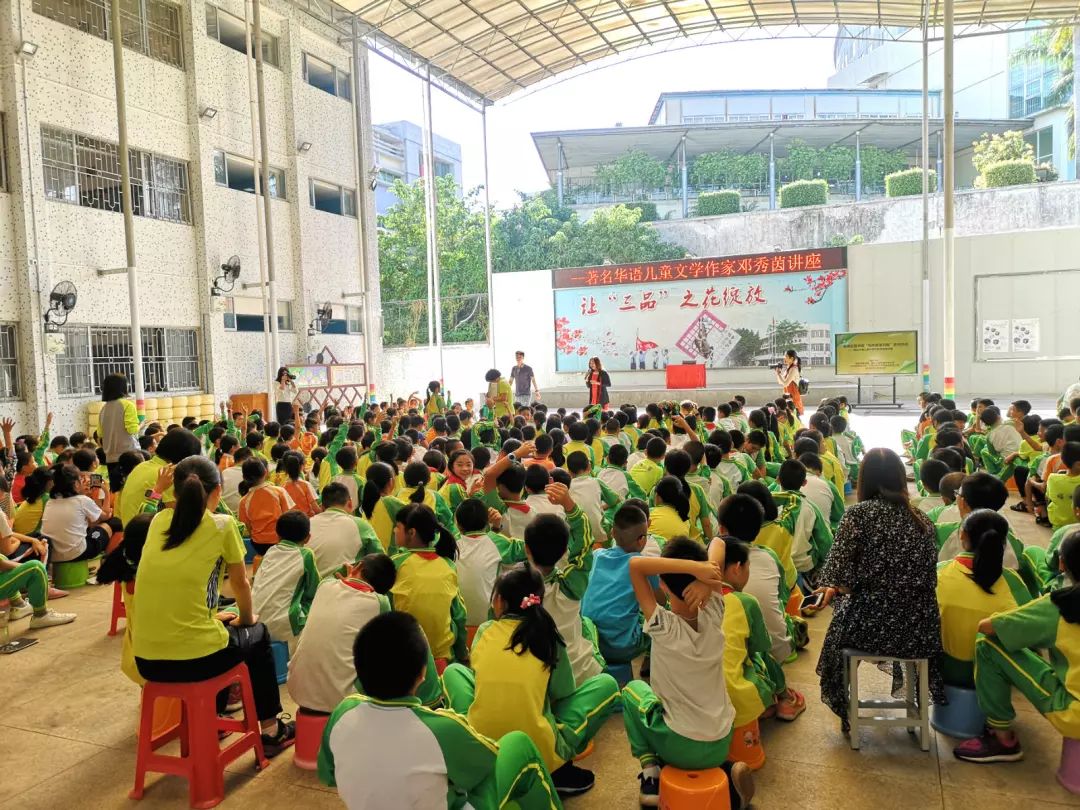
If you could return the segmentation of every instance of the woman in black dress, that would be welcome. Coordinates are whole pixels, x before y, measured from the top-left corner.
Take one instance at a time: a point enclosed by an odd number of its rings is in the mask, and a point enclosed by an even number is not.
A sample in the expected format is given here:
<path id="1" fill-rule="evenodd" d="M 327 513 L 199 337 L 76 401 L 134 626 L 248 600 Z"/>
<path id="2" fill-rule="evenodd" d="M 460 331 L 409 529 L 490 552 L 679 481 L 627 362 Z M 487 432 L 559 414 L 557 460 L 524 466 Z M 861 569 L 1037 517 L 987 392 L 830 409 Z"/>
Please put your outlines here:
<path id="1" fill-rule="evenodd" d="M 936 596 L 937 549 L 933 524 L 908 501 L 905 469 L 898 455 L 888 449 L 878 448 L 866 453 L 858 477 L 858 503 L 847 510 L 840 523 L 830 552 L 818 578 L 824 586 L 826 604 L 833 600 L 834 609 L 817 667 L 823 702 L 841 718 L 843 731 L 848 732 L 848 696 L 844 688 L 844 649 L 856 649 L 873 654 L 928 659 L 931 701 L 944 703 L 944 687 L 939 666 L 942 649 L 939 611 Z M 894 695 L 902 685 L 898 666 L 893 671 Z"/>
<path id="2" fill-rule="evenodd" d="M 608 373 L 603 369 L 599 357 L 592 357 L 589 361 L 589 370 L 585 376 L 585 380 L 589 393 L 589 406 L 600 405 L 606 407 L 609 403 L 608 387 L 611 385 Z"/>

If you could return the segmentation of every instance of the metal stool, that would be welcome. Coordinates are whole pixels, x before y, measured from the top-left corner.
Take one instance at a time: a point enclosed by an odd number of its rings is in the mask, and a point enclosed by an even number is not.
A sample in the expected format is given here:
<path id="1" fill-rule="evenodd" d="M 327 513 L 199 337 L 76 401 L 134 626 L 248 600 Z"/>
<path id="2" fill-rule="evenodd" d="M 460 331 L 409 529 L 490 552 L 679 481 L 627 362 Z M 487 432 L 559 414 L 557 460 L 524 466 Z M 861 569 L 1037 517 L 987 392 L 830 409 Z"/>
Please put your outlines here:
<path id="1" fill-rule="evenodd" d="M 845 649 L 843 653 L 845 661 L 844 680 L 849 702 L 848 720 L 850 725 L 850 744 L 853 751 L 860 748 L 859 731 L 863 725 L 896 726 L 907 728 L 910 734 L 918 733 L 921 750 L 930 751 L 929 699 L 929 676 L 927 659 L 904 659 L 886 655 L 876 655 L 853 649 Z M 863 662 L 874 664 L 885 663 L 900 663 L 904 668 L 905 694 L 904 700 L 860 700 L 858 685 L 858 665 Z M 906 713 L 903 717 L 880 715 L 860 716 L 860 709 L 874 709 L 872 710 L 901 709 Z M 915 684 L 918 677 L 918 691 L 916 697 Z"/>

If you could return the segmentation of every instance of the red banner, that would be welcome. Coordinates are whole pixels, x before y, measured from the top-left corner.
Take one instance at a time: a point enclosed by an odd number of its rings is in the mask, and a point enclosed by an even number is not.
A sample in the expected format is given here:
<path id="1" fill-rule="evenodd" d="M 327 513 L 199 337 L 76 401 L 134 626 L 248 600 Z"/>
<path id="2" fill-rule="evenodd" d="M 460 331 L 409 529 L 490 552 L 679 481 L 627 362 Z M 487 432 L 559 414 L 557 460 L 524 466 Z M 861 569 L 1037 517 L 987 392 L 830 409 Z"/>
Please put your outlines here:
<path id="1" fill-rule="evenodd" d="M 559 289 L 597 287 L 650 282 L 667 282 L 755 276 L 783 273 L 802 273 L 846 269 L 846 248 L 840 247 L 709 258 L 694 258 L 661 262 L 553 270 L 553 288 Z"/>

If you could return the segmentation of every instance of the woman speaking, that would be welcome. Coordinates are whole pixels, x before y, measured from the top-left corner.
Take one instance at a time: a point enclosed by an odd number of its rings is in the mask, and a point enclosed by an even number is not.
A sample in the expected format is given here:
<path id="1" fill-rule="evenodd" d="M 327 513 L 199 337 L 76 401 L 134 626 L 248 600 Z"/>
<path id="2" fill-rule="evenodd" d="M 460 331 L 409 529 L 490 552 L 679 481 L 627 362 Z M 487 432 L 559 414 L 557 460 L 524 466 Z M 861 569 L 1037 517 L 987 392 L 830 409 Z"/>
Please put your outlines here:
<path id="1" fill-rule="evenodd" d="M 278 423 L 282 425 L 292 421 L 293 415 L 293 403 L 297 395 L 297 387 L 295 383 L 295 377 L 289 372 L 288 368 L 283 366 L 277 371 L 275 391 L 276 398 L 276 415 Z"/>
<path id="2" fill-rule="evenodd" d="M 789 396 L 794 404 L 798 414 L 802 415 L 804 410 L 799 389 L 799 383 L 801 376 L 801 360 L 794 349 L 788 349 L 785 353 L 782 364 L 774 368 L 778 383 L 782 386 L 785 395 Z"/>
<path id="3" fill-rule="evenodd" d="M 611 383 L 608 373 L 603 369 L 599 357 L 593 356 L 589 361 L 589 369 L 584 379 L 589 392 L 589 406 L 597 405 L 607 406 L 609 402 L 608 389 Z"/>

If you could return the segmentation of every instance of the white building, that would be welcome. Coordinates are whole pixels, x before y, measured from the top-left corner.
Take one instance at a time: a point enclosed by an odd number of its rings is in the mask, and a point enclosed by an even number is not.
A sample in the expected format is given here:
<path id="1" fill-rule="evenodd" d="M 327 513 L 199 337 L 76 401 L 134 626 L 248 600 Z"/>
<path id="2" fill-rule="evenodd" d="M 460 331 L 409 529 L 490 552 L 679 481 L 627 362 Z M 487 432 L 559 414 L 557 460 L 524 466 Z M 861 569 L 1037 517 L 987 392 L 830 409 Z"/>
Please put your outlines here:
<path id="1" fill-rule="evenodd" d="M 399 179 L 410 184 L 421 178 L 424 172 L 423 130 L 411 121 L 397 121 L 374 125 L 375 158 L 377 167 L 375 196 L 377 213 L 382 215 L 399 201 L 391 189 L 393 182 Z M 433 132 L 434 170 L 437 177 L 447 176 L 453 178 L 460 194 L 462 186 L 462 152 L 460 144 Z"/>
<path id="2" fill-rule="evenodd" d="M 0 28 L 0 107 L 3 139 L 0 202 L 0 388 L 0 410 L 17 418 L 17 431 L 35 430 L 48 410 L 56 413 L 56 428 L 67 431 L 85 427 L 85 402 L 97 398 L 97 383 L 105 372 L 132 369 L 126 275 L 98 276 L 97 270 L 125 266 L 112 53 L 106 0 L 12 0 Z M 124 4 L 126 92 L 146 387 L 148 396 L 207 392 L 219 399 L 264 389 L 264 339 L 260 296 L 259 273 L 243 0 L 142 0 Z M 358 175 L 351 46 L 337 31 L 291 2 L 265 0 L 262 13 L 272 218 L 282 363 L 298 363 L 328 345 L 339 362 L 365 363 L 360 300 L 342 294 L 361 289 L 360 207 L 373 199 Z M 63 328 L 67 348 L 55 355 L 45 352 L 42 318 L 51 289 L 63 280 L 78 288 L 78 302 Z M 213 299 L 209 291 L 221 265 L 234 255 L 241 259 L 242 277 L 226 298 Z M 334 316 L 325 334 L 308 337 L 307 326 L 322 303 L 331 302 Z M 377 262 L 370 245 L 366 264 L 377 297 Z M 17 56 L 21 42 L 36 46 L 36 56 Z"/>
<path id="3" fill-rule="evenodd" d="M 774 320 L 763 337 L 762 352 L 754 357 L 755 365 L 767 366 L 781 362 L 785 351 L 792 347 L 797 352 L 804 367 L 819 367 L 833 365 L 833 342 L 831 325 L 826 323 L 801 323 L 802 331 L 793 336 L 789 333 L 782 334 L 777 341 L 777 324 Z"/>

